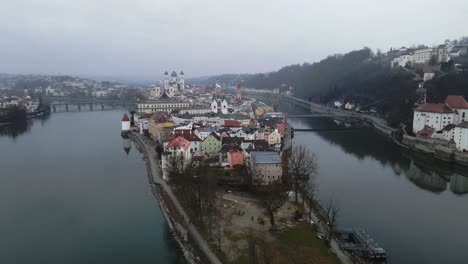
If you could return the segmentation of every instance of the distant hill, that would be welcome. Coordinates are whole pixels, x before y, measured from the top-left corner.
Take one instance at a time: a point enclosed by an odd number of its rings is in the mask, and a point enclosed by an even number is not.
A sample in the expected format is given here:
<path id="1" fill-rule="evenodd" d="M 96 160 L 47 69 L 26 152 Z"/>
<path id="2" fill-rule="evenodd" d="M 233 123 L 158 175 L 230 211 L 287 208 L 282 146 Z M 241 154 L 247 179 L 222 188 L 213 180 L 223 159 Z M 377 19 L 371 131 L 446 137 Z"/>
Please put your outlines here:
<path id="1" fill-rule="evenodd" d="M 393 126 L 398 126 L 401 122 L 411 125 L 413 107 L 419 96 L 415 93 L 420 80 L 416 80 L 413 72 L 399 68 L 390 68 L 390 60 L 379 52 L 375 55 L 368 47 L 342 55 L 334 55 L 316 63 L 308 63 L 286 66 L 274 72 L 253 74 L 227 74 L 219 76 L 207 77 L 203 79 L 206 84 L 214 83 L 217 78 L 219 83 L 234 85 L 239 82 L 245 87 L 260 89 L 271 89 L 291 86 L 296 96 L 320 103 L 329 104 L 337 100 L 356 103 L 365 109 L 373 108 Z M 449 94 L 465 95 L 468 99 L 468 70 L 458 74 L 450 73 L 434 79 L 426 84 L 429 102 L 440 102 Z M 459 58 L 457 63 L 464 62 L 468 63 L 468 58 Z M 444 70 L 448 72 L 452 71 L 449 64 Z"/>
<path id="2" fill-rule="evenodd" d="M 211 86 L 215 84 L 217 82 L 224 85 L 230 86 L 234 86 L 238 84 L 239 83 L 243 83 L 248 80 L 252 78 L 253 74 L 221 74 L 223 75 L 213 76 L 199 77 L 193 78 L 189 78 L 187 81 L 191 84 L 207 86 Z"/>

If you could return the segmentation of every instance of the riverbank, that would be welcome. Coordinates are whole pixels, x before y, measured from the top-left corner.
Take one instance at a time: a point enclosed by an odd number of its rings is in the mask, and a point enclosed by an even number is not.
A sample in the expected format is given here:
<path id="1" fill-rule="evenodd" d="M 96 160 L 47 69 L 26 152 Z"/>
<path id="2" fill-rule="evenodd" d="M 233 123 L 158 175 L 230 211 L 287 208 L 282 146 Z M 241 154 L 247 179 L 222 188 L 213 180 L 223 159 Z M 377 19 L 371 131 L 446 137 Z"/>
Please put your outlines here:
<path id="1" fill-rule="evenodd" d="M 202 237 L 198 231 L 193 225 L 187 214 L 175 196 L 170 187 L 162 178 L 162 174 L 161 169 L 157 160 L 157 156 L 153 146 L 148 143 L 138 133 L 132 133 L 131 138 L 140 145 L 140 150 L 143 152 L 147 165 L 149 180 L 154 194 L 169 226 L 172 234 L 181 249 L 184 256 L 188 263 L 204 263 L 221 264 L 221 262 L 215 254 L 211 250 L 207 243 Z"/>
<path id="2" fill-rule="evenodd" d="M 464 166 L 468 166 L 468 155 L 458 150 L 453 145 L 451 145 L 446 142 L 438 141 L 434 139 L 423 139 L 402 134 L 398 129 L 388 126 L 383 119 L 370 115 L 341 110 L 310 102 L 291 96 L 283 96 L 291 102 L 294 102 L 298 105 L 306 108 L 312 112 L 315 112 L 325 114 L 336 114 L 336 119 L 347 118 L 339 115 L 348 115 L 352 118 L 358 118 L 365 122 L 369 123 L 373 127 L 375 132 L 390 140 L 399 147 L 404 149 L 428 155 L 438 160 L 452 164 L 458 164 Z"/>

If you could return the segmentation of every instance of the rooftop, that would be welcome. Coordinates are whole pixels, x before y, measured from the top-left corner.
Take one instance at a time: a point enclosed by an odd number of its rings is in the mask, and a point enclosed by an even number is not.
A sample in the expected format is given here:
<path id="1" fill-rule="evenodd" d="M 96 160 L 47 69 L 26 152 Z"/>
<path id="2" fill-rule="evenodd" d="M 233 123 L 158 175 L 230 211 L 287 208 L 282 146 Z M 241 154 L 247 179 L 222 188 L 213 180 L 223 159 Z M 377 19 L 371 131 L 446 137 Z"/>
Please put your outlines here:
<path id="1" fill-rule="evenodd" d="M 281 159 L 279 153 L 277 152 L 272 152 L 266 151 L 268 152 L 257 151 L 253 151 L 250 153 L 252 162 L 256 164 L 276 164 L 281 163 Z"/>
<path id="2" fill-rule="evenodd" d="M 172 147 L 177 147 L 182 149 L 186 149 L 190 146 L 190 142 L 186 140 L 186 139 L 181 136 L 179 136 L 174 139 L 167 145 L 167 149 L 174 148 Z"/>
<path id="3" fill-rule="evenodd" d="M 461 123 L 455 126 L 458 126 L 456 127 L 468 128 L 468 121 L 466 121 Z"/>
<path id="4" fill-rule="evenodd" d="M 122 118 L 123 123 L 125 121 L 130 121 L 129 117 L 128 117 L 127 113 L 124 113 L 123 117 Z"/>
<path id="5" fill-rule="evenodd" d="M 415 111 L 427 112 L 442 113 L 452 113 L 453 111 L 450 107 L 445 104 L 423 104 L 416 108 Z"/>
<path id="6" fill-rule="evenodd" d="M 449 95 L 445 100 L 445 104 L 446 104 L 453 108 L 462 109 L 468 109 L 468 104 L 463 96 L 453 95 Z"/>

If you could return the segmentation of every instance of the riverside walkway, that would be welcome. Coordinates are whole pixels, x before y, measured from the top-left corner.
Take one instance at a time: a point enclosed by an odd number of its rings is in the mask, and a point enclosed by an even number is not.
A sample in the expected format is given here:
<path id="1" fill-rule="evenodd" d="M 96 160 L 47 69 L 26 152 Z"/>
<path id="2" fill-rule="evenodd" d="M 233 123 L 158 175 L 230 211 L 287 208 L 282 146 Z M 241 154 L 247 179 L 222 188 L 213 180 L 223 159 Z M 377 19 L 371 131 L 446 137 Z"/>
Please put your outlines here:
<path id="1" fill-rule="evenodd" d="M 133 132 L 133 138 L 139 142 L 142 145 L 143 149 L 147 155 L 150 168 L 151 176 L 154 183 L 160 185 L 162 189 L 166 192 L 176 208 L 178 212 L 183 218 L 184 223 L 188 227 L 188 231 L 190 235 L 194 240 L 198 246 L 198 247 L 205 255 L 208 260 L 213 264 L 220 264 L 222 263 L 219 259 L 213 252 L 206 241 L 201 235 L 196 228 L 191 222 L 189 217 L 180 203 L 174 194 L 171 187 L 162 179 L 162 173 L 161 168 L 156 160 L 157 154 L 154 147 L 149 146 L 141 136 Z"/>
<path id="2" fill-rule="evenodd" d="M 315 114 L 295 115 L 287 116 L 293 118 L 306 118 L 325 117 L 351 119 L 358 119 L 365 120 L 371 123 L 377 131 L 378 130 L 382 134 L 394 140 L 394 138 L 398 130 L 389 126 L 386 121 L 379 117 L 368 114 L 355 112 L 356 111 L 342 110 L 311 102 L 292 96 L 284 96 L 285 99 L 294 102 L 307 108 Z"/>

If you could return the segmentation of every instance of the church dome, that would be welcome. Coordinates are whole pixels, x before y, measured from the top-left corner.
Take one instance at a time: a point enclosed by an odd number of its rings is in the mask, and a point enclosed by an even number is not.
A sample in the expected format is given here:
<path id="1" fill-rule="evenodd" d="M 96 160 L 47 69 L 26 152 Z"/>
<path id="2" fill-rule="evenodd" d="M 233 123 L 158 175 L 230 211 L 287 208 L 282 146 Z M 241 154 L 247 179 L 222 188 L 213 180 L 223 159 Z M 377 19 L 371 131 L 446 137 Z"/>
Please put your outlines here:
<path id="1" fill-rule="evenodd" d="M 171 77 L 177 77 L 177 74 L 174 70 L 171 74 Z"/>
<path id="2" fill-rule="evenodd" d="M 165 71 L 164 75 L 168 75 L 168 73 L 169 72 Z"/>
<path id="3" fill-rule="evenodd" d="M 182 71 L 181 70 L 180 75 L 184 75 L 184 72 Z"/>

